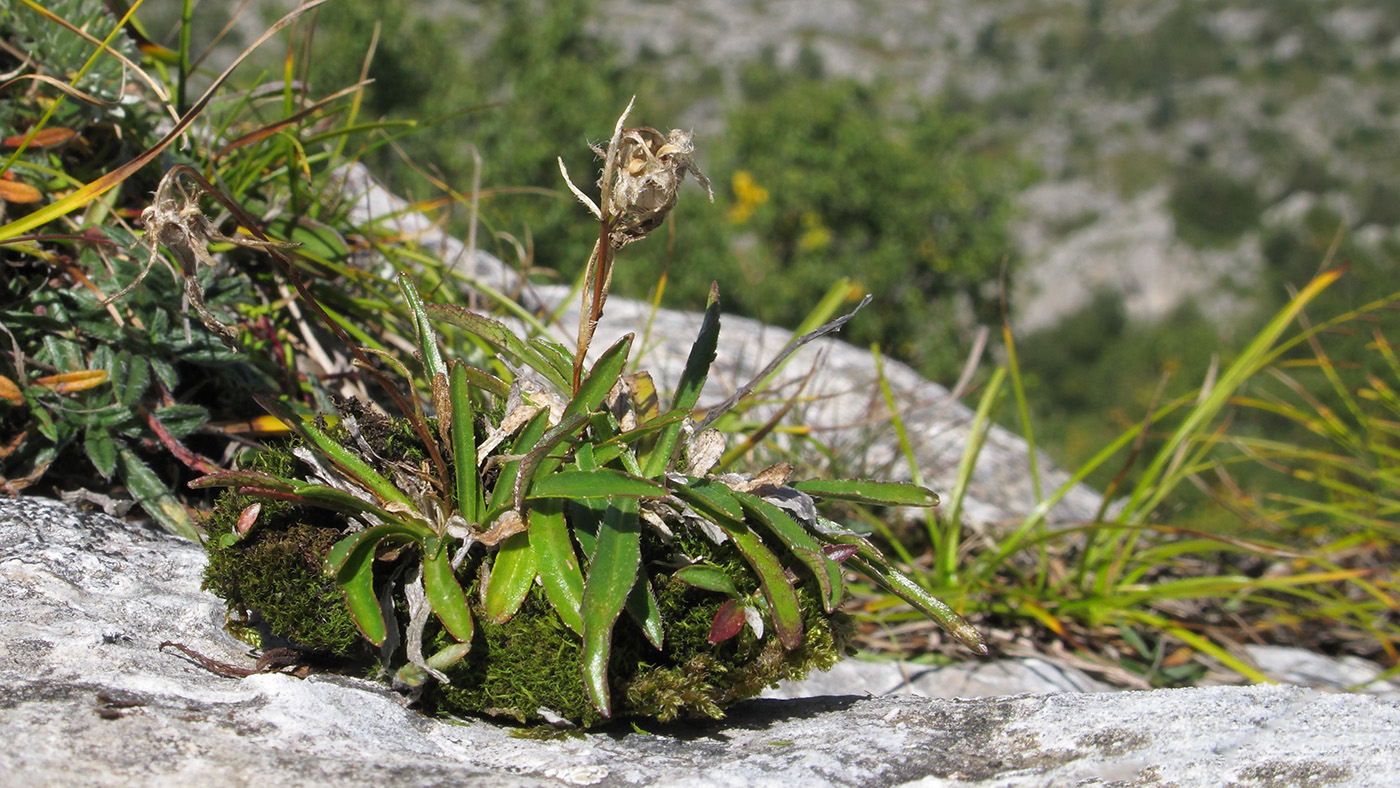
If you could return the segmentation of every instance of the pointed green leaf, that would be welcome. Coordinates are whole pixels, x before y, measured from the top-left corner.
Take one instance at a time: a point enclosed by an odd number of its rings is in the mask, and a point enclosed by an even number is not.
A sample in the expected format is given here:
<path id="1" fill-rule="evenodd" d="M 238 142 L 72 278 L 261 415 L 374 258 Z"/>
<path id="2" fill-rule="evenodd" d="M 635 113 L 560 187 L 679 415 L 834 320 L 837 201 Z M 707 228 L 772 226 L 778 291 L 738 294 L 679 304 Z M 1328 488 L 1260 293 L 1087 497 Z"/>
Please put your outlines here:
<path id="1" fill-rule="evenodd" d="M 436 553 L 424 561 L 424 585 L 426 594 L 432 608 L 446 630 L 461 643 L 471 645 L 474 629 L 474 623 L 468 602 L 452 568 L 448 549 L 441 545 Z"/>
<path id="2" fill-rule="evenodd" d="M 407 507 L 412 507 L 410 500 L 387 479 L 376 471 L 360 456 L 333 440 L 310 420 L 303 419 L 288 407 L 280 402 L 264 398 L 258 398 L 259 403 L 271 413 L 299 432 L 323 454 L 361 486 L 369 490 L 386 503 L 399 503 Z"/>
<path id="3" fill-rule="evenodd" d="M 580 611 L 584 587 L 583 577 L 564 515 L 563 502 L 555 500 L 542 500 L 532 505 L 528 515 L 530 540 L 535 549 L 538 563 L 539 575 L 549 602 L 565 625 L 577 634 L 582 635 L 583 623 Z"/>
<path id="4" fill-rule="evenodd" d="M 697 480 L 688 485 L 677 485 L 673 492 L 724 530 L 758 577 L 772 617 L 774 629 L 780 641 L 787 650 L 792 650 L 801 643 L 803 631 L 802 615 L 796 594 L 780 562 L 745 522 L 730 513 L 736 509 L 742 517 L 742 507 L 732 492 L 722 484 L 705 480 Z"/>
<path id="5" fill-rule="evenodd" d="M 807 494 L 827 499 L 858 502 L 872 505 L 933 507 L 939 504 L 939 496 L 929 489 L 912 483 L 862 480 L 827 480 L 815 479 L 792 482 L 789 486 Z"/>
<path id="6" fill-rule="evenodd" d="M 731 540 L 758 576 L 765 597 L 768 602 L 775 632 L 785 649 L 792 650 L 800 646 L 803 636 L 803 623 L 799 600 L 779 560 L 746 525 L 740 529 L 733 521 L 721 520 L 716 523 L 728 534 Z"/>
<path id="7" fill-rule="evenodd" d="M 528 498 L 532 500 L 549 498 L 594 499 L 616 496 L 637 497 L 659 496 L 665 494 L 665 489 L 657 483 L 619 471 L 607 468 L 600 468 L 593 471 L 563 470 L 537 478 L 531 487 Z"/>
<path id="8" fill-rule="evenodd" d="M 632 334 L 627 334 L 602 354 L 565 409 L 563 418 L 566 422 L 572 416 L 585 415 L 597 410 L 620 378 L 634 338 Z"/>
<path id="9" fill-rule="evenodd" d="M 658 603 L 645 571 L 641 571 L 626 603 L 626 609 L 653 647 L 660 651 L 663 647 L 664 641 L 664 629 Z"/>
<path id="10" fill-rule="evenodd" d="M 698 588 L 728 595 L 732 598 L 738 598 L 740 594 L 730 577 L 722 570 L 715 566 L 704 564 L 694 564 L 682 568 L 676 571 L 673 576 L 681 581 Z"/>
<path id="11" fill-rule="evenodd" d="M 479 523 L 483 502 L 476 462 L 477 456 L 474 412 L 471 401 L 471 392 L 465 364 L 455 360 L 451 369 L 450 386 L 452 447 L 455 466 L 455 491 L 457 512 L 470 523 Z"/>
<path id="12" fill-rule="evenodd" d="M 636 502 L 628 499 L 619 499 L 609 506 L 599 530 L 596 547 L 586 580 L 581 612 L 584 624 L 582 666 L 586 690 L 594 707 L 605 717 L 611 714 L 608 668 L 613 628 L 637 579 L 640 566 L 640 525 Z"/>
<path id="13" fill-rule="evenodd" d="M 132 498 L 141 506 L 144 511 L 169 531 L 198 543 L 202 541 L 200 534 L 183 506 L 171 493 L 166 484 L 145 462 L 124 447 L 118 447 L 118 473 Z"/>
<path id="14" fill-rule="evenodd" d="M 84 438 L 84 447 L 86 455 L 94 467 L 105 480 L 110 479 L 115 470 L 117 462 L 117 446 L 110 433 L 103 426 L 96 425 L 86 428 Z"/>
<path id="15" fill-rule="evenodd" d="M 690 352 L 673 400 L 672 409 L 687 414 L 695 407 L 716 354 L 720 322 L 720 309 L 717 287 L 713 283 L 698 336 Z M 642 471 L 649 478 L 657 478 L 668 470 L 680 434 L 682 423 L 678 421 L 667 428 L 659 438 Z"/>
<path id="16" fill-rule="evenodd" d="M 821 544 L 785 511 L 772 503 L 751 494 L 735 491 L 735 495 L 747 511 L 764 527 L 787 546 L 794 556 L 811 571 L 823 593 L 823 606 L 826 613 L 833 613 L 840 605 L 844 596 L 844 585 L 840 563 L 830 559 L 823 550 Z"/>
<path id="17" fill-rule="evenodd" d="M 370 551 L 356 554 L 356 559 L 345 566 L 345 579 L 340 582 L 346 601 L 348 611 L 365 638 L 376 646 L 382 645 L 387 635 L 383 612 L 373 586 L 373 571 L 374 551 Z"/>
<path id="18" fill-rule="evenodd" d="M 501 543 L 492 566 L 484 602 L 485 615 L 494 624 L 504 624 L 518 611 L 535 579 L 538 566 L 537 557 L 528 532 L 521 532 L 510 536 Z"/>
<path id="19" fill-rule="evenodd" d="M 400 271 L 397 281 L 413 320 L 417 343 L 427 380 L 432 381 L 439 375 L 446 375 L 447 370 L 437 346 L 436 333 L 432 327 L 419 292 L 409 276 Z"/>

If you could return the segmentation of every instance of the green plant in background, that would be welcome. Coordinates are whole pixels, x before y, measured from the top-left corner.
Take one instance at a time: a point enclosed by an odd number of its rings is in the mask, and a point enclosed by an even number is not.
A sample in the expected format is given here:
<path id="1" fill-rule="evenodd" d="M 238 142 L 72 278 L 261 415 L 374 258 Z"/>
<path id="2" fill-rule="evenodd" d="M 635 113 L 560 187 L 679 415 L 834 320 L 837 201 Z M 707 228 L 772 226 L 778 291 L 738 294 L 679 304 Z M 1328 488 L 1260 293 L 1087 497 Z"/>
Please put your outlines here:
<path id="1" fill-rule="evenodd" d="M 424 303 L 408 275 L 399 275 L 399 286 L 413 318 L 423 379 L 436 423 L 416 405 L 402 413 L 405 426 L 372 426 L 344 408 L 334 428 L 302 419 L 283 405 L 266 404 L 303 438 L 293 454 L 311 470 L 305 478 L 253 469 L 212 473 L 194 484 L 236 488 L 237 496 L 345 512 L 351 525 L 324 557 L 326 570 L 343 589 L 349 615 L 368 641 L 383 648 L 385 665 L 398 664 L 394 635 L 402 624 L 406 663 L 395 672 L 399 682 L 420 687 L 430 676 L 442 683 L 435 696 L 444 708 L 536 720 L 541 708 L 589 725 L 617 714 L 671 719 L 679 715 L 720 716 L 723 707 L 772 683 L 832 665 L 848 639 L 838 610 L 845 596 L 844 565 L 858 570 L 938 622 L 974 650 L 986 652 L 979 635 L 948 607 L 891 567 L 876 548 L 856 532 L 818 515 L 814 498 L 828 497 L 884 505 L 934 506 L 937 496 L 917 485 L 874 482 L 789 482 L 790 466 L 774 466 L 755 476 L 709 475 L 723 450 L 724 438 L 704 427 L 739 400 L 712 410 L 699 425 L 690 420 L 714 355 L 720 323 L 715 293 L 670 408 L 660 409 L 646 373 L 623 375 L 633 337 L 623 337 L 581 374 L 589 337 L 605 302 L 612 253 L 651 232 L 673 205 L 681 177 L 693 169 L 688 135 L 624 128 L 625 112 L 604 155 L 603 194 L 597 204 L 575 188 L 600 221 L 593 284 L 584 289 L 580 347 L 574 355 L 546 338 L 522 339 L 503 323 L 453 305 Z M 506 377 L 442 356 L 434 321 L 456 325 L 496 354 Z M 240 504 L 237 524 L 216 526 L 215 563 L 224 578 L 245 544 L 258 543 L 257 510 Z M 412 453 L 391 449 L 384 430 L 408 436 Z M 239 596 L 230 604 L 256 610 L 263 601 Z M 307 589 L 277 588 L 275 596 L 309 593 Z"/>

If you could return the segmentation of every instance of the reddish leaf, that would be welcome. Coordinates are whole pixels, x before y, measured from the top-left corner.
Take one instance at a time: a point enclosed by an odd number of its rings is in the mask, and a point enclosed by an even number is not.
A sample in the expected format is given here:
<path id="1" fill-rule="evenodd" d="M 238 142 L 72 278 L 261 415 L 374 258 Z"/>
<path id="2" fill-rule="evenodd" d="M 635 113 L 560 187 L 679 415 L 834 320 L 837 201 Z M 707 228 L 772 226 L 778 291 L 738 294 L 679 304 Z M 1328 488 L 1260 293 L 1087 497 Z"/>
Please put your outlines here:
<path id="1" fill-rule="evenodd" d="M 842 562 L 856 554 L 859 550 L 859 546 L 851 544 L 827 544 L 822 548 L 825 555 L 829 558 L 838 562 Z"/>
<path id="2" fill-rule="evenodd" d="M 737 635 L 742 629 L 746 620 L 744 610 L 735 600 L 729 599 L 724 602 L 717 612 L 712 624 L 708 639 L 711 644 L 717 644 L 725 641 Z"/>
<path id="3" fill-rule="evenodd" d="M 15 203 L 32 203 L 39 202 L 42 198 L 42 194 L 34 187 L 28 184 L 6 179 L 0 179 L 0 200 Z"/>
<path id="4" fill-rule="evenodd" d="M 22 405 L 24 401 L 23 397 L 18 387 L 7 377 L 0 375 L 0 398 L 8 400 L 17 405 Z"/>
<path id="5" fill-rule="evenodd" d="M 50 127 L 37 131 L 28 143 L 28 147 L 39 148 L 51 147 L 64 144 L 73 138 L 77 132 L 71 129 L 62 127 Z M 19 147 L 24 141 L 27 135 L 21 134 L 4 138 L 0 143 L 8 147 Z"/>
<path id="6" fill-rule="evenodd" d="M 36 379 L 34 383 L 49 389 L 55 393 L 64 394 L 90 389 L 105 383 L 109 377 L 109 373 L 105 370 L 83 370 L 47 376 Z"/>

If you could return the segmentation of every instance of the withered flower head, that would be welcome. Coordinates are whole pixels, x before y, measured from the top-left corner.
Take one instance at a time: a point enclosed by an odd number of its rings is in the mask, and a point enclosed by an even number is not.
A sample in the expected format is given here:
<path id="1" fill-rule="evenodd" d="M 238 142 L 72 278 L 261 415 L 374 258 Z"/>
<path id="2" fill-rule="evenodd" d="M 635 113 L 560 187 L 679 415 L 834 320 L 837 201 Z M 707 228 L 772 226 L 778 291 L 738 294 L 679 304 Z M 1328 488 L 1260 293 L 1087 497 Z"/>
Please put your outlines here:
<path id="1" fill-rule="evenodd" d="M 633 107 L 630 103 L 618 121 L 608 147 L 590 146 L 605 162 L 599 182 L 602 209 L 576 187 L 570 179 L 561 159 L 560 167 L 571 190 L 601 220 L 608 221 L 611 227 L 609 238 L 614 250 L 645 237 L 660 226 L 676 203 L 678 187 L 689 172 L 707 192 L 712 203 L 714 198 L 710 182 L 693 160 L 694 145 L 692 134 L 675 128 L 666 135 L 652 127 L 623 128 L 623 123 Z"/>

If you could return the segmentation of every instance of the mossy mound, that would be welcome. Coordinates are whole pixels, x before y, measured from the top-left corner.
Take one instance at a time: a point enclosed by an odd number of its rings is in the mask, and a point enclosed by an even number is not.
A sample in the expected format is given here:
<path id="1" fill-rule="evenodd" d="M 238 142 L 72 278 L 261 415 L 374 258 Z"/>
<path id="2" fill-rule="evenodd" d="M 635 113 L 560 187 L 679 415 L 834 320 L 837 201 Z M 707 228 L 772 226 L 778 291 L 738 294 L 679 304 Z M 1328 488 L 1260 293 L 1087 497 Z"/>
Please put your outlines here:
<path id="1" fill-rule="evenodd" d="M 341 588 L 322 570 L 322 559 L 342 534 L 343 524 L 332 513 L 264 501 L 255 526 L 243 537 L 234 539 L 234 526 L 244 508 L 257 502 L 250 497 L 229 493 L 222 495 L 206 524 L 208 560 L 203 587 L 225 599 L 230 615 L 230 629 L 247 629 L 250 622 L 256 622 L 255 631 L 234 633 L 259 637 L 261 646 L 288 645 L 325 657 L 352 662 L 371 661 L 373 652 L 348 614 Z"/>
<path id="2" fill-rule="evenodd" d="M 615 629 L 609 670 L 614 718 L 637 717 L 665 722 L 680 718 L 723 718 L 723 709 L 780 681 L 805 677 L 812 670 L 828 670 L 844 654 L 851 628 L 846 614 L 823 614 L 817 593 L 806 582 L 797 589 L 805 611 L 803 640 L 797 648 L 787 652 L 773 635 L 759 640 L 747 627 L 741 634 L 717 645 L 707 641 L 711 623 L 725 597 L 699 590 L 664 575 L 653 579 L 663 623 L 664 647 L 657 651 L 624 612 Z M 511 620 L 497 626 L 479 617 L 473 648 L 464 661 L 447 672 L 451 683 L 435 687 L 428 700 L 438 711 L 506 717 L 525 724 L 545 719 L 545 710 L 588 728 L 605 721 L 589 702 L 583 683 L 580 639 L 563 625 L 536 588 Z"/>

